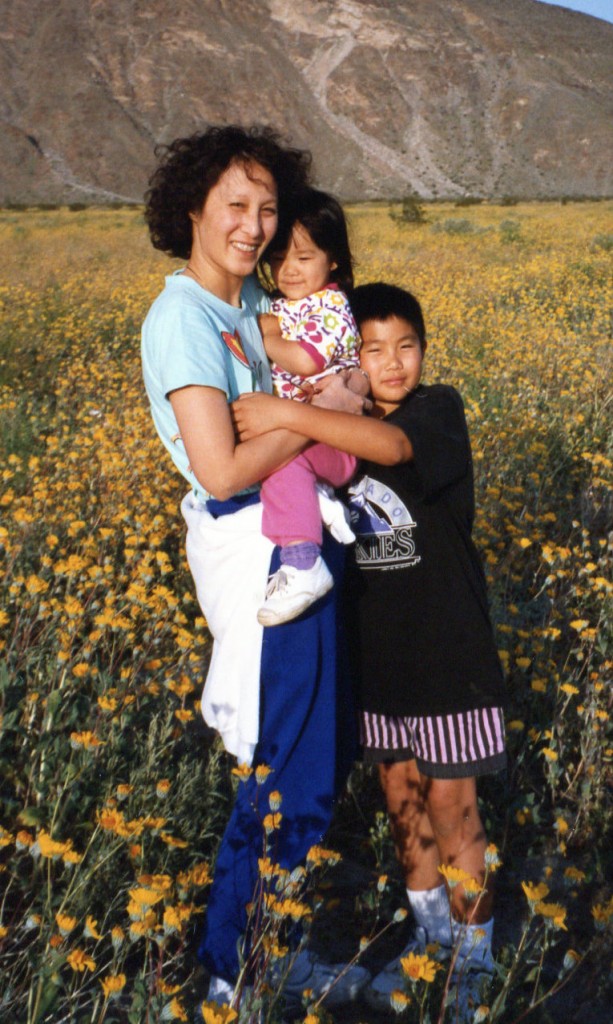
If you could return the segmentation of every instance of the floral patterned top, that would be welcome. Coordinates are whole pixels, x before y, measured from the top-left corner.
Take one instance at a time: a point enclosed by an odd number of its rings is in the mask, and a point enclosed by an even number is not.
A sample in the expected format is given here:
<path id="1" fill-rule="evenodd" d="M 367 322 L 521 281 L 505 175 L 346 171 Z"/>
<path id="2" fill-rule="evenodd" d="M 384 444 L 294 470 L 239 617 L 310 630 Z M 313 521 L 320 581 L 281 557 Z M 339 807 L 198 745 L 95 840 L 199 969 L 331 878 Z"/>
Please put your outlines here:
<path id="1" fill-rule="evenodd" d="M 300 387 L 305 380 L 312 382 L 340 369 L 358 366 L 360 341 L 359 333 L 346 295 L 333 284 L 302 299 L 291 300 L 283 298 L 275 299 L 271 304 L 271 312 L 277 315 L 282 335 L 287 340 L 298 343 L 315 360 L 318 369 L 315 375 L 306 378 L 290 373 L 273 363 L 272 370 L 274 392 L 280 397 L 303 400 L 305 396 Z"/>

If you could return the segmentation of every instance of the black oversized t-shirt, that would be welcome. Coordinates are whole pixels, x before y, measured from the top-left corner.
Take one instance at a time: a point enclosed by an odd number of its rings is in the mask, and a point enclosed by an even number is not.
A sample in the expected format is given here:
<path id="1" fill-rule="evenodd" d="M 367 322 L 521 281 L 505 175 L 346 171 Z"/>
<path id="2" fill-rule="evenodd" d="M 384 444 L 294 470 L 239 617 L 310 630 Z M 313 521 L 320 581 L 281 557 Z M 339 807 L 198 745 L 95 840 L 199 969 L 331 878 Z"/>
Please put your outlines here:
<path id="1" fill-rule="evenodd" d="M 474 512 L 473 474 L 469 439 L 461 397 L 452 387 L 442 385 L 420 386 L 385 421 L 401 428 L 412 442 L 414 461 L 390 467 L 362 461 L 356 482 L 347 490 L 353 529 L 356 534 L 355 557 L 347 586 L 349 622 L 363 710 L 403 716 L 447 713 L 504 704 L 504 685 L 488 611 L 484 573 L 471 537 Z"/>

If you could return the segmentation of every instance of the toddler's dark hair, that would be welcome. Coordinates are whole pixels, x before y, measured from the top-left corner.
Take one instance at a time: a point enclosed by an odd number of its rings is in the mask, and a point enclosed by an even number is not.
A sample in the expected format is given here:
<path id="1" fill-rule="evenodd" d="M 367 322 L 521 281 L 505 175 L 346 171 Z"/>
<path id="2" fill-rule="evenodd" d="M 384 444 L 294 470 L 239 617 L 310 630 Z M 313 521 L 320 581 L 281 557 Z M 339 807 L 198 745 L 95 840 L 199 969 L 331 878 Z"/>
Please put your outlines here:
<path id="1" fill-rule="evenodd" d="M 408 322 L 417 333 L 422 351 L 426 349 L 426 328 L 420 303 L 410 292 L 397 286 L 379 282 L 359 286 L 352 293 L 350 297 L 351 306 L 358 328 L 366 321 L 372 319 L 384 321 L 395 316 Z"/>
<path id="2" fill-rule="evenodd" d="M 336 263 L 337 267 L 332 271 L 331 281 L 347 294 L 353 290 L 353 261 L 350 249 L 346 219 L 342 206 L 335 197 L 322 191 L 311 188 L 307 188 L 297 195 L 293 204 L 286 209 L 279 222 L 279 227 L 275 236 L 267 248 L 263 258 L 264 263 L 270 254 L 284 251 L 288 247 L 294 225 L 299 224 L 306 230 L 317 247 L 326 253 L 330 260 Z"/>
<path id="3" fill-rule="evenodd" d="M 255 162 L 267 169 L 275 180 L 278 191 L 279 216 L 282 220 L 286 205 L 291 206 L 297 193 L 308 185 L 311 157 L 307 151 L 287 147 L 278 134 L 270 127 L 228 125 L 207 127 L 203 132 L 177 139 L 169 145 L 156 148 L 156 155 L 161 157 L 160 164 L 151 177 L 145 199 L 145 217 L 153 246 L 174 257 L 189 258 L 192 244 L 192 222 L 189 215 L 201 211 L 209 192 L 232 163 L 239 163 L 245 166 Z"/>

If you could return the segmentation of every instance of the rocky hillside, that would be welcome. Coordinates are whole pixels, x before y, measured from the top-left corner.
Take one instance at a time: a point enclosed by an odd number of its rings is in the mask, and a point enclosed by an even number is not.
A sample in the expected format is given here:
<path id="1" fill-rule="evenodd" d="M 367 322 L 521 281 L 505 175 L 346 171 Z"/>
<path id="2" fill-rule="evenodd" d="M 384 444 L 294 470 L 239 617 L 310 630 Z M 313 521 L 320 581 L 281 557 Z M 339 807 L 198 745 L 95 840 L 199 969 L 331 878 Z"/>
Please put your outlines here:
<path id="1" fill-rule="evenodd" d="M 162 0 L 3 0 L 0 31 L 0 202 L 141 200 L 154 161 L 153 146 L 198 129 L 204 122 L 255 121 L 274 124 L 297 144 L 312 147 L 319 182 L 347 199 L 397 196 L 413 189 L 424 197 L 613 195 L 613 25 L 535 0 L 182 0 L 181 5 Z"/>

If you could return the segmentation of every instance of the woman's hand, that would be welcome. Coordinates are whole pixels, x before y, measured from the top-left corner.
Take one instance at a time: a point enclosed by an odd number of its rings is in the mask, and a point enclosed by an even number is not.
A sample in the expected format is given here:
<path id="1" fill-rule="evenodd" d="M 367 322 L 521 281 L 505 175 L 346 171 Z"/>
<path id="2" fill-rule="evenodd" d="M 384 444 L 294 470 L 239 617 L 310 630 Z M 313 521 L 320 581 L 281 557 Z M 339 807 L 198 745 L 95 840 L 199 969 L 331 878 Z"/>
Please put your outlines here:
<path id="1" fill-rule="evenodd" d="M 355 387 L 355 376 L 360 377 L 362 382 L 367 383 L 364 375 L 359 371 L 352 369 L 345 369 L 320 379 L 315 386 L 315 391 L 310 404 L 323 408 L 352 413 L 359 415 L 370 410 L 372 406 L 370 399 L 366 398 L 364 388 L 361 389 L 362 393 L 357 393 Z"/>

